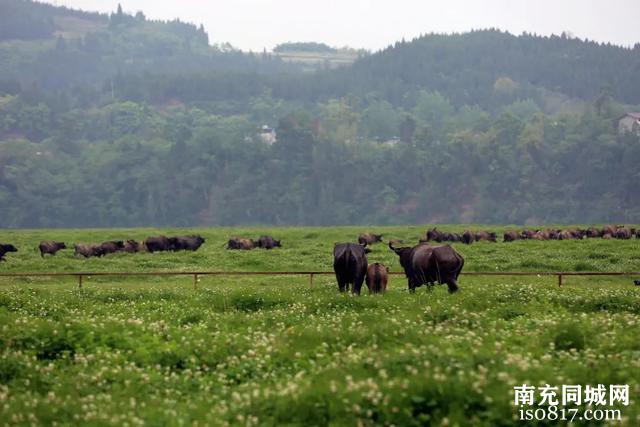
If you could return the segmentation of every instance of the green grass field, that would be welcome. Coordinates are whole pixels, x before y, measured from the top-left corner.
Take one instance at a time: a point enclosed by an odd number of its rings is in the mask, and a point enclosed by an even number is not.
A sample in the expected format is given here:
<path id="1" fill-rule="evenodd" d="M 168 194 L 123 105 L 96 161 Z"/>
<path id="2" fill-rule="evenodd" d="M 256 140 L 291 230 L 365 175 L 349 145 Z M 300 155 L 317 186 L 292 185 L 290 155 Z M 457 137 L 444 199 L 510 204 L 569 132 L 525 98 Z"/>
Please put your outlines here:
<path id="1" fill-rule="evenodd" d="M 514 386 L 629 384 L 630 404 L 601 407 L 619 409 L 623 419 L 611 425 L 640 426 L 640 287 L 633 286 L 632 277 L 569 277 L 560 289 L 554 277 L 460 277 L 461 292 L 450 296 L 444 287 L 408 294 L 405 279 L 395 275 L 385 296 L 339 294 L 333 276 L 318 276 L 310 286 L 308 277 L 251 276 L 247 277 L 202 277 L 194 290 L 192 277 L 88 278 L 79 290 L 75 278 L 0 278 L 0 425 L 421 425 L 500 426 L 532 424 L 517 420 L 519 407 L 514 406 Z M 333 242 L 354 241 L 360 231 L 373 231 L 414 244 L 425 227 L 387 227 L 50 230 L 0 231 L 0 242 L 11 242 L 20 249 L 0 265 L 0 272 L 73 271 L 274 271 L 331 270 Z M 640 271 L 640 240 L 615 241 L 591 240 L 571 241 L 453 244 L 465 258 L 465 271 Z M 158 234 L 201 234 L 208 240 L 197 253 L 117 254 L 98 259 L 73 258 L 71 249 L 43 260 L 35 249 L 40 239 L 57 239 L 69 243 L 145 237 Z M 283 249 L 228 252 L 223 246 L 230 235 L 257 237 L 265 232 L 283 240 Z M 396 255 L 379 243 L 367 257 L 400 272 Z M 606 422 L 575 419 L 574 425 L 600 425 Z M 567 421 L 546 421 L 537 425 L 565 425 Z M 460 232 L 465 226 L 441 228 Z M 481 227 L 501 232 L 505 227 Z"/>

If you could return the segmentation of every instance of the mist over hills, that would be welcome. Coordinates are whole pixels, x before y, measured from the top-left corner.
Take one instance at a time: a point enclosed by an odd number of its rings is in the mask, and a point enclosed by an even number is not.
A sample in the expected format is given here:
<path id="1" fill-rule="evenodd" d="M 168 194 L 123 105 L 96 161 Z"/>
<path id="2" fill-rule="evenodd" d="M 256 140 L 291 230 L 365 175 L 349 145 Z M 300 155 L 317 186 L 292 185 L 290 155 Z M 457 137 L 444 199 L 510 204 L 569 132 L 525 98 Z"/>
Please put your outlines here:
<path id="1" fill-rule="evenodd" d="M 244 223 L 289 224 L 397 223 L 438 221 L 515 222 L 549 222 L 630 221 L 640 213 L 640 196 L 631 184 L 640 177 L 638 132 L 620 132 L 617 120 L 624 112 L 640 110 L 640 45 L 628 48 L 558 36 L 513 35 L 494 29 L 451 35 L 427 34 L 410 41 L 400 41 L 377 53 L 358 52 L 344 65 L 284 60 L 280 52 L 245 53 L 210 38 L 202 26 L 178 21 L 151 21 L 141 12 L 131 16 L 118 10 L 107 16 L 22 0 L 3 0 L 0 9 L 0 227 L 42 226 L 239 224 Z M 319 42 L 283 44 L 287 48 L 332 55 L 333 49 Z"/>

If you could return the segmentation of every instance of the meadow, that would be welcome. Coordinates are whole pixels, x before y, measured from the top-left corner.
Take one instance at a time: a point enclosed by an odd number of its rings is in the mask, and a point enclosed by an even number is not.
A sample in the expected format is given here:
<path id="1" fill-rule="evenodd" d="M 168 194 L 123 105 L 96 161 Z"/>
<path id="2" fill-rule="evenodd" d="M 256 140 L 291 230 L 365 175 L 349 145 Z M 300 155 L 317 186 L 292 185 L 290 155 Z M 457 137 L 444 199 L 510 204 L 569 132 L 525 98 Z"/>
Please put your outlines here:
<path id="1" fill-rule="evenodd" d="M 567 277 L 560 289 L 554 277 L 460 277 L 461 292 L 450 296 L 444 287 L 408 294 L 404 277 L 393 275 L 388 292 L 381 296 L 339 294 L 333 276 L 318 276 L 310 286 L 308 276 L 251 276 L 243 277 L 201 277 L 195 289 L 191 277 L 88 278 L 80 290 L 74 278 L 0 278 L 0 425 L 417 425 L 504 426 L 531 423 L 517 420 L 519 407 L 514 406 L 514 386 L 629 384 L 629 406 L 614 405 L 623 418 L 611 425 L 640 426 L 640 287 L 634 286 L 631 277 Z M 295 271 L 310 270 L 331 271 L 333 243 L 354 240 L 361 231 L 373 231 L 414 244 L 427 226 L 385 227 L 32 230 L 1 230 L 0 241 L 13 243 L 20 249 L 0 265 L 0 272 L 72 271 Z M 640 241 L 588 239 L 567 241 L 453 244 L 465 258 L 465 271 L 640 271 Z M 77 243 L 132 238 L 139 239 L 162 233 L 167 235 L 201 233 L 207 241 L 196 253 L 115 254 L 99 259 L 74 258 L 70 249 L 42 260 L 35 248 L 41 238 Z M 255 237 L 266 233 L 283 240 L 283 247 L 274 250 L 228 251 L 223 247 L 229 235 Z M 376 244 L 368 258 L 401 272 L 397 256 L 383 244 Z M 575 420 L 575 425 L 601 425 L 604 421 Z M 471 226 L 501 232 L 515 227 Z M 539 425 L 567 424 L 549 420 L 532 423 Z M 445 230 L 462 231 L 466 226 L 441 227 Z"/>

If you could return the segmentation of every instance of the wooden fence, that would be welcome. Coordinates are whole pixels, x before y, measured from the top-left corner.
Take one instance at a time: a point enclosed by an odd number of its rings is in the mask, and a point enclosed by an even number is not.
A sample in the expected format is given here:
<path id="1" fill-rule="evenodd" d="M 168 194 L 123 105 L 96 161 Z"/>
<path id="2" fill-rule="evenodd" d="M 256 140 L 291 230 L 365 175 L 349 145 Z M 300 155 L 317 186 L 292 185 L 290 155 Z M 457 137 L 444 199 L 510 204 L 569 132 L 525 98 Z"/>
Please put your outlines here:
<path id="1" fill-rule="evenodd" d="M 130 277 L 175 276 L 192 276 L 194 287 L 196 287 L 200 276 L 309 276 L 309 283 L 312 285 L 315 276 L 326 275 L 334 275 L 334 272 L 322 271 L 255 271 L 251 272 L 229 271 L 160 271 L 158 272 L 38 272 L 0 273 L 0 277 L 16 278 L 41 277 L 76 277 L 79 287 L 82 287 L 83 279 L 94 276 L 99 277 Z M 462 272 L 461 275 L 466 276 L 556 276 L 558 279 L 558 286 L 562 286 L 564 276 L 636 276 L 640 277 L 640 272 Z M 389 275 L 405 275 L 401 272 L 390 272 Z"/>

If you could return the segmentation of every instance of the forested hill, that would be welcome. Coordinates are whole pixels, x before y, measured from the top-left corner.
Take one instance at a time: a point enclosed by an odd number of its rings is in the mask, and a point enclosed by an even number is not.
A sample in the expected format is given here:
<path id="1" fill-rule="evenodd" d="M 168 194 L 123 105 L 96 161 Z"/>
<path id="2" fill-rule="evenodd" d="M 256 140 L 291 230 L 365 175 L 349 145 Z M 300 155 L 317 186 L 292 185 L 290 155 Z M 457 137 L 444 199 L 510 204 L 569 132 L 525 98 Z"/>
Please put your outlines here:
<path id="1" fill-rule="evenodd" d="M 619 128 L 619 120 L 625 112 L 640 112 L 639 46 L 629 49 L 563 37 L 516 36 L 493 30 L 454 35 L 427 35 L 360 58 L 352 66 L 311 72 L 268 53 L 246 54 L 210 37 L 201 26 L 177 21 L 149 21 L 142 12 L 131 15 L 119 8 L 108 16 L 60 8 L 23 0 L 0 1 L 0 219 L 0 227 L 276 224 L 329 224 L 457 222 L 533 223 L 637 222 L 640 217 L 640 127 L 630 115 L 626 128 Z M 291 42 L 290 46 L 327 50 L 324 44 Z"/>
<path id="2" fill-rule="evenodd" d="M 47 91 L 71 90 L 94 91 L 98 89 L 110 90 L 114 76 L 147 73 L 183 75 L 187 73 L 221 70 L 242 70 L 252 72 L 264 72 L 288 70 L 295 67 L 276 58 L 243 53 L 224 43 L 210 44 L 208 34 L 202 26 L 176 20 L 168 21 L 155 21 L 147 19 L 142 11 L 132 15 L 123 12 L 121 7 L 109 15 L 91 13 L 24 0 L 1 0 L 0 5 L 0 89 L 17 87 Z"/>
<path id="3" fill-rule="evenodd" d="M 556 110 L 559 101 L 576 100 L 590 101 L 604 89 L 617 100 L 629 104 L 640 104 L 640 44 L 627 48 L 561 36 L 545 37 L 527 34 L 516 36 L 497 30 L 487 30 L 448 35 L 428 34 L 407 42 L 400 41 L 377 53 L 363 56 L 352 65 L 335 70 L 320 70 L 311 74 L 301 72 L 301 67 L 280 60 L 277 55 L 244 53 L 221 41 L 211 40 L 204 27 L 176 20 L 165 22 L 148 20 L 142 11 L 130 16 L 120 8 L 109 15 L 79 11 L 26 0 L 4 0 L 0 5 L 0 90 L 6 92 L 38 88 L 45 91 L 76 90 L 99 102 L 98 97 L 105 94 L 123 99 L 159 103 L 178 100 L 189 103 L 217 99 L 236 103 L 270 90 L 274 96 L 291 101 L 311 103 L 353 94 L 361 98 L 374 94 L 396 106 L 406 107 L 415 101 L 416 90 L 424 88 L 441 93 L 455 106 L 474 105 L 493 111 L 516 99 L 532 98 L 548 110 Z M 334 49 L 322 43 L 286 43 L 276 48 L 316 49 L 320 53 Z"/>
<path id="4" fill-rule="evenodd" d="M 561 36 L 544 37 L 527 34 L 516 36 L 496 30 L 486 30 L 452 35 L 425 35 L 409 42 L 399 42 L 375 55 L 361 59 L 351 68 L 335 72 L 328 80 L 337 79 L 336 92 L 366 93 L 373 91 L 383 93 L 388 100 L 399 104 L 409 89 L 428 87 L 446 95 L 455 105 L 501 103 L 494 91 L 501 78 L 508 78 L 502 89 L 527 94 L 534 86 L 585 100 L 593 99 L 604 87 L 617 99 L 629 103 L 640 104 L 640 43 L 631 49 Z"/>
<path id="5" fill-rule="evenodd" d="M 516 99 L 531 98 L 550 110 L 559 110 L 558 103 L 574 100 L 589 101 L 605 90 L 622 103 L 640 104 L 640 44 L 632 49 L 558 36 L 544 37 L 529 35 L 516 36 L 495 30 L 487 30 L 455 35 L 427 35 L 409 42 L 400 42 L 378 53 L 361 57 L 352 66 L 331 70 L 320 70 L 314 74 L 302 73 L 274 73 L 260 76 L 235 73 L 231 76 L 212 73 L 157 75 L 152 77 L 128 76 L 122 80 L 122 98 L 160 102 L 168 98 L 178 97 L 187 102 L 199 102 L 205 99 L 217 98 L 235 84 L 238 97 L 255 96 L 268 88 L 277 97 L 292 101 L 315 102 L 350 94 L 363 98 L 373 94 L 397 106 L 405 107 L 415 101 L 415 93 L 422 88 L 438 91 L 449 99 L 454 106 L 475 105 L 494 111 Z M 182 93 L 176 93 L 176 87 L 181 87 Z M 136 90 L 128 90 L 132 85 Z"/>

